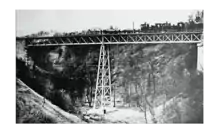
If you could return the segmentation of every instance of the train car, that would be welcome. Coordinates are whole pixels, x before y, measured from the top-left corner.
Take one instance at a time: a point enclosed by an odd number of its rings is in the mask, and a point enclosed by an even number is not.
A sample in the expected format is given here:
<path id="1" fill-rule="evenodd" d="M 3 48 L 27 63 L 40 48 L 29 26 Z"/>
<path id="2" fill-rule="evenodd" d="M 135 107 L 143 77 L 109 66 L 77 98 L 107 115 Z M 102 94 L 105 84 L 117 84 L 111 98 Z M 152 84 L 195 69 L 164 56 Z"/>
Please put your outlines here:
<path id="1" fill-rule="evenodd" d="M 96 28 L 95 30 L 94 28 L 94 33 L 97 35 L 101 35 L 102 33 L 102 29 L 100 28 Z"/>
<path id="2" fill-rule="evenodd" d="M 121 31 L 124 35 L 125 34 L 134 33 L 134 30 L 130 29 L 125 29 Z"/>
<path id="3" fill-rule="evenodd" d="M 155 31 L 154 29 L 155 33 L 159 33 L 163 31 L 162 28 L 162 24 L 160 23 L 156 23 L 155 26 Z"/>
<path id="4" fill-rule="evenodd" d="M 154 33 L 156 28 L 156 26 L 155 25 L 151 25 L 146 31 L 143 32 L 146 33 Z"/>
<path id="5" fill-rule="evenodd" d="M 120 30 L 112 29 L 104 29 L 106 30 L 102 30 L 102 34 L 119 34 Z"/>
<path id="6" fill-rule="evenodd" d="M 57 32 L 53 34 L 53 36 L 57 37 L 64 36 L 62 35 L 64 34 L 60 33 Z"/>
<path id="7" fill-rule="evenodd" d="M 137 33 L 135 34 L 140 33 L 141 33 L 141 29 L 134 29 L 134 33 Z"/>
<path id="8" fill-rule="evenodd" d="M 178 32 L 184 32 L 185 30 L 185 23 L 183 22 L 178 22 L 177 24 L 177 28 L 176 28 Z"/>

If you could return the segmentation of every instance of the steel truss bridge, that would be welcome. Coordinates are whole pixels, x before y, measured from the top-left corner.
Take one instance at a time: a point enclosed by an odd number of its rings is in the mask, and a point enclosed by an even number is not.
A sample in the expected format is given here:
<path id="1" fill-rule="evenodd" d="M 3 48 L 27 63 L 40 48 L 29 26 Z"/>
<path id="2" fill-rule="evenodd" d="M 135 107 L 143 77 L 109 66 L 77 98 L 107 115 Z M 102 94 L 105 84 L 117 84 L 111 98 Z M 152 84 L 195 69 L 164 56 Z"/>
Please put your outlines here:
<path id="1" fill-rule="evenodd" d="M 143 44 L 170 43 L 198 43 L 201 41 L 201 37 L 202 33 L 200 32 L 189 32 L 185 33 L 147 33 L 127 34 L 115 34 L 95 35 L 76 35 L 70 36 L 50 37 L 43 37 L 27 38 L 29 37 L 23 38 L 16 38 L 19 39 L 25 39 L 26 43 L 26 46 L 54 46 L 67 45 L 65 46 L 72 45 L 91 45 L 112 44 Z"/>
<path id="2" fill-rule="evenodd" d="M 19 41 L 24 40 L 27 47 L 58 46 L 63 46 L 86 45 L 101 45 L 100 50 L 98 68 L 97 73 L 96 86 L 94 104 L 93 108 L 100 108 L 100 107 L 105 109 L 106 106 L 113 106 L 113 101 L 111 89 L 111 77 L 109 55 L 109 50 L 104 45 L 133 44 L 149 44 L 172 43 L 201 43 L 203 38 L 203 32 L 179 32 L 177 33 L 148 33 L 126 34 L 114 34 L 92 35 L 79 35 L 69 36 L 47 37 L 36 37 L 32 38 L 28 37 L 22 38 L 15 38 Z"/>

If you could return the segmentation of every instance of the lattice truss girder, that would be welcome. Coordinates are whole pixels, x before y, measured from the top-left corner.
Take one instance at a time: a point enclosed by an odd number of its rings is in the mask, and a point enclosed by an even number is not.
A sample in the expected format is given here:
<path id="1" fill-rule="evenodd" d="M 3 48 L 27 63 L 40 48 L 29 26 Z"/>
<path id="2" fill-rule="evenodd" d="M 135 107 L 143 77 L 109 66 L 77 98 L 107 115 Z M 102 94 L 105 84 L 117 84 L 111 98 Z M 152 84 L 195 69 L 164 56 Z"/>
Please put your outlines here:
<path id="1" fill-rule="evenodd" d="M 98 70 L 96 84 L 95 96 L 94 103 L 94 108 L 104 107 L 106 106 L 110 106 L 112 105 L 111 90 L 111 80 L 110 67 L 109 54 L 109 50 L 105 50 L 105 47 L 102 43 L 100 50 L 99 61 L 98 66 Z"/>
<path id="2" fill-rule="evenodd" d="M 87 45 L 98 44 L 102 44 L 102 36 L 103 38 L 103 43 L 106 44 L 124 44 L 145 43 L 196 43 L 201 42 L 201 37 L 202 33 L 163 33 L 151 34 L 147 33 L 149 34 L 127 34 L 97 35 L 80 35 L 64 37 L 47 37 L 29 38 L 25 38 L 26 40 L 27 46 L 47 46 L 68 45 Z"/>

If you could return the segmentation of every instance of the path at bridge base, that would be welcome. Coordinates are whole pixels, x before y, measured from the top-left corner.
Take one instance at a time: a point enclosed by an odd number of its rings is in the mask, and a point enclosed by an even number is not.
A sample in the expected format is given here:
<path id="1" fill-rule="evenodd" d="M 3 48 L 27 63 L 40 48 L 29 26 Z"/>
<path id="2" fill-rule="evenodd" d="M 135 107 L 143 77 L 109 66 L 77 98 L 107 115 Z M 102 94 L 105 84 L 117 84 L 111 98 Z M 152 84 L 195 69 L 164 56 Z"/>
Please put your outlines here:
<path id="1" fill-rule="evenodd" d="M 104 115 L 104 109 L 106 112 L 105 114 L 107 114 L 118 110 L 114 107 L 104 107 L 106 108 L 101 108 L 95 109 L 93 108 L 88 110 L 87 113 L 88 114 L 93 114 Z"/>

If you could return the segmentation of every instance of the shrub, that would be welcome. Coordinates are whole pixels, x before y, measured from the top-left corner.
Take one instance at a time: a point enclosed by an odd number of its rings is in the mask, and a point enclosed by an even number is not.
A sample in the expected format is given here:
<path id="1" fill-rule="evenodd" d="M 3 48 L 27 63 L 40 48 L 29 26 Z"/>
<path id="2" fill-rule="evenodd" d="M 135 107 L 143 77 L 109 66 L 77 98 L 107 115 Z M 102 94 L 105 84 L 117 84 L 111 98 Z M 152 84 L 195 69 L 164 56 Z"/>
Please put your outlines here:
<path id="1" fill-rule="evenodd" d="M 59 90 L 55 90 L 57 91 L 54 91 L 52 96 L 51 98 L 51 102 L 58 106 L 62 109 L 69 112 L 73 113 L 76 112 L 74 106 L 73 102 L 69 94 L 68 93 L 64 93 Z"/>
<path id="2" fill-rule="evenodd" d="M 25 98 L 28 98 L 23 96 L 25 95 L 20 95 L 20 91 L 19 93 L 16 97 L 16 123 L 57 123 L 55 119 L 44 114 L 39 107 L 38 107 L 34 104 L 29 101 L 26 100 L 30 100 Z"/>
<path id="3" fill-rule="evenodd" d="M 47 116 L 40 112 L 40 113 L 37 114 L 33 116 L 28 116 L 30 117 L 26 119 L 21 123 L 57 123 L 55 119 Z"/>

